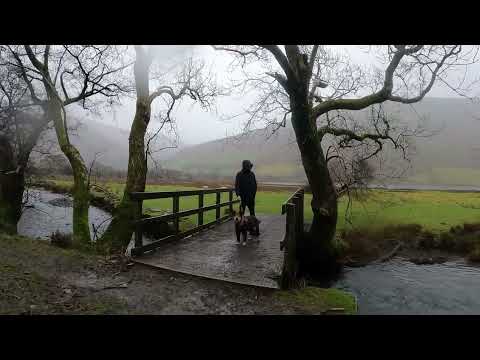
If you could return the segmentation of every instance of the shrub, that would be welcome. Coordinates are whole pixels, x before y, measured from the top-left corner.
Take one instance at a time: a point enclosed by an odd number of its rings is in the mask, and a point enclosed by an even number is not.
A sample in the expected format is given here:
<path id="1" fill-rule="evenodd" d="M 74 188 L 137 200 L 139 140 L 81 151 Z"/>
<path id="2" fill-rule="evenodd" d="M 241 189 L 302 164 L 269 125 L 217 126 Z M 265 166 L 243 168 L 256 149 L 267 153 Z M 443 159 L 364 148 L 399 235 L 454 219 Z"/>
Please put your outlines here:
<path id="1" fill-rule="evenodd" d="M 480 244 L 476 244 L 478 245 L 474 247 L 474 248 L 468 255 L 468 260 L 472 262 L 480 262 Z"/>
<path id="2" fill-rule="evenodd" d="M 453 232 L 445 232 L 439 235 L 439 247 L 443 250 L 450 251 L 455 249 L 455 238 L 452 233 Z"/>

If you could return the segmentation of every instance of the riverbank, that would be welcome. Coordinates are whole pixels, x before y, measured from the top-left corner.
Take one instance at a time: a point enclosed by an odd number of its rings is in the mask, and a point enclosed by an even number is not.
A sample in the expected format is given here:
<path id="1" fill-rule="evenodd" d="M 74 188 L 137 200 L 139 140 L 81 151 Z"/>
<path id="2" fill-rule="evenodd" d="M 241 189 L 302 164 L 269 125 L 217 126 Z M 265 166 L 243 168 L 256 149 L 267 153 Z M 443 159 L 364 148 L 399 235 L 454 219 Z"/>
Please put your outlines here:
<path id="1" fill-rule="evenodd" d="M 435 233 L 417 224 L 398 225 L 379 228 L 364 228 L 352 230 L 343 230 L 338 235 L 338 242 L 344 265 L 352 267 L 358 267 L 373 263 L 380 263 L 388 261 L 395 257 L 420 265 L 440 264 L 450 260 L 456 260 L 463 257 L 468 263 L 475 264 L 480 263 L 480 223 L 470 224 L 466 223 L 461 226 L 457 225 L 446 231 Z"/>
<path id="2" fill-rule="evenodd" d="M 23 237 L 0 234 L 0 314 L 192 314 L 322 314 L 337 313 L 350 314 L 356 311 L 355 299 L 351 294 L 337 289 L 306 288 L 302 290 L 289 292 L 249 287 L 170 272 L 153 269 L 129 262 L 128 258 L 118 257 L 104 257 L 81 252 L 73 249 L 61 249 L 44 242 Z"/>
<path id="3" fill-rule="evenodd" d="M 120 201 L 120 197 L 116 194 L 112 192 L 107 188 L 99 185 L 93 185 L 90 193 L 91 197 L 90 204 L 111 214 L 114 210 L 116 206 Z M 73 183 L 70 181 L 58 181 L 41 179 L 37 179 L 30 184 L 31 187 L 35 187 L 50 191 L 54 193 L 72 195 Z"/>

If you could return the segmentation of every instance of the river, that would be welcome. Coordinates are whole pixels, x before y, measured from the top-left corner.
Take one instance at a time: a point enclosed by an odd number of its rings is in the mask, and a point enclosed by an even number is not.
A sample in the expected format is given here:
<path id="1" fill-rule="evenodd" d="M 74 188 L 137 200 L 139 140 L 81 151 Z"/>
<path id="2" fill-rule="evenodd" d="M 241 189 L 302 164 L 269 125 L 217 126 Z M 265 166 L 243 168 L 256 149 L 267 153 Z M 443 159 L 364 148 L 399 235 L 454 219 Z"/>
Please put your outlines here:
<path id="1" fill-rule="evenodd" d="M 480 314 L 480 267 L 469 266 L 461 259 L 440 264 L 430 265 L 417 265 L 394 257 L 391 261 L 358 268 L 345 268 L 342 276 L 333 286 L 352 292 L 357 298 L 359 314 Z M 18 231 L 22 235 L 34 238 L 47 239 L 50 234 L 57 230 L 68 233 L 72 232 L 72 206 L 64 206 L 71 202 L 70 197 L 41 190 L 31 190 L 31 194 L 29 204 L 35 207 L 26 209 L 18 225 Z M 106 212 L 92 206 L 89 212 L 89 222 L 102 230 L 109 224 L 110 215 Z M 63 199 L 67 199 L 63 206 L 55 205 L 51 201 L 61 203 Z M 93 227 L 90 225 L 93 237 Z"/>
<path id="2" fill-rule="evenodd" d="M 72 233 L 72 221 L 73 209 L 71 206 L 71 197 L 65 195 L 53 193 L 48 191 L 35 189 L 30 189 L 27 206 L 32 206 L 25 209 L 17 226 L 18 234 L 33 238 L 39 238 L 46 241 L 52 233 L 58 230 L 64 233 Z M 89 212 L 89 222 L 92 239 L 94 236 L 93 223 L 100 233 L 104 231 L 110 222 L 111 214 L 90 205 Z"/>
<path id="3" fill-rule="evenodd" d="M 451 261 L 442 264 L 426 265 L 416 265 L 398 258 L 394 258 L 390 261 L 358 268 L 345 268 L 343 276 L 334 286 L 351 292 L 357 297 L 359 314 L 408 314 L 412 315 L 457 314 L 480 314 L 480 268 L 469 266 L 462 260 Z"/>

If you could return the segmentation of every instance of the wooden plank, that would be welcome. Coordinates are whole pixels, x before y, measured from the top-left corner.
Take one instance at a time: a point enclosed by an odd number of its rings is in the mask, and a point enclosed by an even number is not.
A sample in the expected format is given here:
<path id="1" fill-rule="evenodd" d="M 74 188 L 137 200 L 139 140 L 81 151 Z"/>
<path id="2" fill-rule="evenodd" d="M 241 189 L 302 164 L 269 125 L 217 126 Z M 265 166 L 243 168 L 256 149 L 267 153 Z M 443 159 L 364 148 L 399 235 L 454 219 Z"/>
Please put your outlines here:
<path id="1" fill-rule="evenodd" d="M 191 229 L 181 233 L 182 237 L 185 237 L 194 234 L 207 228 L 213 226 L 222 222 L 229 219 L 231 217 L 228 215 L 226 215 L 216 220 L 210 222 L 201 226 Z"/>
<path id="2" fill-rule="evenodd" d="M 299 188 L 282 204 L 282 208 L 281 213 L 282 215 L 286 213 L 286 206 L 288 203 L 292 203 L 292 199 L 297 196 L 302 192 L 304 192 L 304 190 L 303 188 Z"/>
<path id="3" fill-rule="evenodd" d="M 300 222 L 299 229 L 300 233 L 303 233 L 304 225 L 304 191 L 305 193 L 304 189 L 301 189 L 300 194 L 299 192 L 300 197 L 298 210 L 299 224 Z"/>
<path id="4" fill-rule="evenodd" d="M 297 268 L 296 253 L 296 223 L 295 204 L 286 204 L 287 218 L 287 230 L 285 242 L 284 258 L 284 262 L 282 270 L 281 281 L 281 289 L 288 289 L 294 287 L 296 279 Z"/>
<path id="5" fill-rule="evenodd" d="M 138 248 L 133 248 L 131 251 L 131 255 L 134 256 L 139 256 L 146 252 L 153 250 L 164 244 L 170 243 L 177 240 L 179 235 L 173 235 L 166 237 L 148 244 L 142 246 Z"/>
<path id="6" fill-rule="evenodd" d="M 179 196 L 173 196 L 173 211 L 172 215 L 174 215 L 173 219 L 174 229 L 175 233 L 178 234 L 179 232 L 179 215 L 178 217 L 179 209 Z"/>
<path id="7" fill-rule="evenodd" d="M 217 220 L 215 220 L 201 226 L 185 231 L 181 233 L 168 236 L 138 248 L 133 248 L 131 252 L 132 256 L 139 256 L 148 251 L 153 250 L 161 246 L 181 239 L 201 231 L 207 228 L 222 222 L 229 219 L 230 217 L 229 215 L 225 215 L 225 216 Z"/>
<path id="8" fill-rule="evenodd" d="M 141 247 L 143 244 L 143 237 L 141 226 L 137 225 L 135 227 L 135 247 Z M 137 201 L 135 207 L 136 205 L 136 212 L 135 216 L 137 220 L 141 220 L 142 210 L 142 201 Z"/>
<path id="9" fill-rule="evenodd" d="M 175 214 L 169 214 L 158 216 L 142 219 L 136 223 L 143 224 L 154 222 L 159 220 L 168 221 L 176 218 L 177 217 L 183 217 L 193 215 L 203 211 L 203 212 L 215 209 L 219 206 L 222 207 L 230 205 L 230 202 L 225 202 L 218 205 L 217 204 L 204 207 L 200 209 L 192 209 L 179 212 Z M 241 200 L 234 200 L 233 203 L 237 203 Z"/>
<path id="10" fill-rule="evenodd" d="M 199 194 L 199 207 L 198 220 L 198 224 L 196 225 L 200 226 L 203 225 L 203 211 L 202 209 L 204 205 L 204 194 Z"/>
<path id="11" fill-rule="evenodd" d="M 276 215 L 258 215 L 262 222 L 269 230 L 262 233 L 258 240 L 248 244 L 247 248 L 239 247 L 236 243 L 233 228 L 233 221 L 229 220 L 217 225 L 213 225 L 211 229 L 206 229 L 192 236 L 160 247 L 156 250 L 139 257 L 134 257 L 135 262 L 147 264 L 159 269 L 168 268 L 173 271 L 184 272 L 194 275 L 219 278 L 218 280 L 249 283 L 261 286 L 273 286 L 278 288 L 276 277 L 282 265 L 284 254 L 278 250 L 278 241 L 285 235 L 285 216 Z"/>
<path id="12" fill-rule="evenodd" d="M 239 284 L 259 288 L 276 289 L 274 290 L 281 289 L 274 280 L 269 283 L 265 282 L 261 284 L 256 283 L 255 281 L 251 281 L 239 279 L 231 279 L 223 277 L 220 275 L 213 275 L 210 273 L 204 273 L 197 271 L 190 271 L 179 269 L 174 266 L 169 266 L 164 264 L 160 265 L 156 264 L 150 260 L 142 258 L 138 259 L 133 259 L 133 262 L 147 266 L 157 269 L 163 269 L 174 272 L 204 278 L 216 280 L 230 283 L 235 284 Z"/>
<path id="13" fill-rule="evenodd" d="M 233 188 L 215 188 L 217 189 L 195 190 L 174 191 L 154 192 L 131 192 L 130 197 L 135 200 L 142 200 L 155 199 L 170 198 L 174 196 L 192 196 L 202 194 L 208 194 L 220 192 L 228 192 Z"/>
<path id="14" fill-rule="evenodd" d="M 216 219 L 218 220 L 220 218 L 221 208 L 219 205 L 220 205 L 221 197 L 221 193 L 217 192 L 219 193 L 216 193 L 216 206 L 217 204 L 216 211 Z M 228 205 L 230 205 L 229 203 Z"/>

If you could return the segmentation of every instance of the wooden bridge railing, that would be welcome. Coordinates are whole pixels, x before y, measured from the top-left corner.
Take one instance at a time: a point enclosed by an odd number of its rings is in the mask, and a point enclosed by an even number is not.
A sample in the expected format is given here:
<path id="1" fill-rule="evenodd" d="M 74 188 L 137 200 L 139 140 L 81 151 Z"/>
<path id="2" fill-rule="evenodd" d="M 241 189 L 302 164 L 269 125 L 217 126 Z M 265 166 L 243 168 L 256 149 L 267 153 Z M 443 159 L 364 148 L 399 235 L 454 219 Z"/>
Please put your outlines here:
<path id="1" fill-rule="evenodd" d="M 295 286 L 297 277 L 298 266 L 297 259 L 297 243 L 304 231 L 304 196 L 305 190 L 300 187 L 282 206 L 282 215 L 286 213 L 286 228 L 285 237 L 281 244 L 280 249 L 284 251 L 284 259 L 281 277 L 281 286 L 284 290 Z"/>
<path id="2" fill-rule="evenodd" d="M 131 255 L 137 256 L 154 249 L 166 243 L 181 239 L 226 220 L 232 218 L 233 204 L 240 202 L 240 200 L 233 200 L 233 188 L 216 188 L 218 189 L 194 190 L 163 192 L 132 192 L 130 196 L 132 200 L 137 202 L 137 206 L 135 226 L 135 246 L 132 250 Z M 143 236 L 142 227 L 149 223 L 154 223 L 159 221 L 172 221 L 174 226 L 174 234 L 145 245 L 143 245 Z M 166 198 L 172 198 L 173 202 L 173 209 L 172 213 L 164 215 L 146 218 L 142 218 L 143 200 L 164 199 Z M 179 211 L 179 203 L 180 197 L 191 196 L 198 195 L 198 208 L 183 211 Z M 179 225 L 179 218 L 198 214 L 198 222 L 195 228 L 180 232 Z M 211 210 L 216 210 L 216 219 L 204 225 L 203 213 Z M 204 207 L 204 194 L 216 194 L 216 204 Z M 221 218 L 221 208 L 229 205 L 230 213 Z M 229 201 L 221 203 L 221 193 L 229 192 Z"/>

